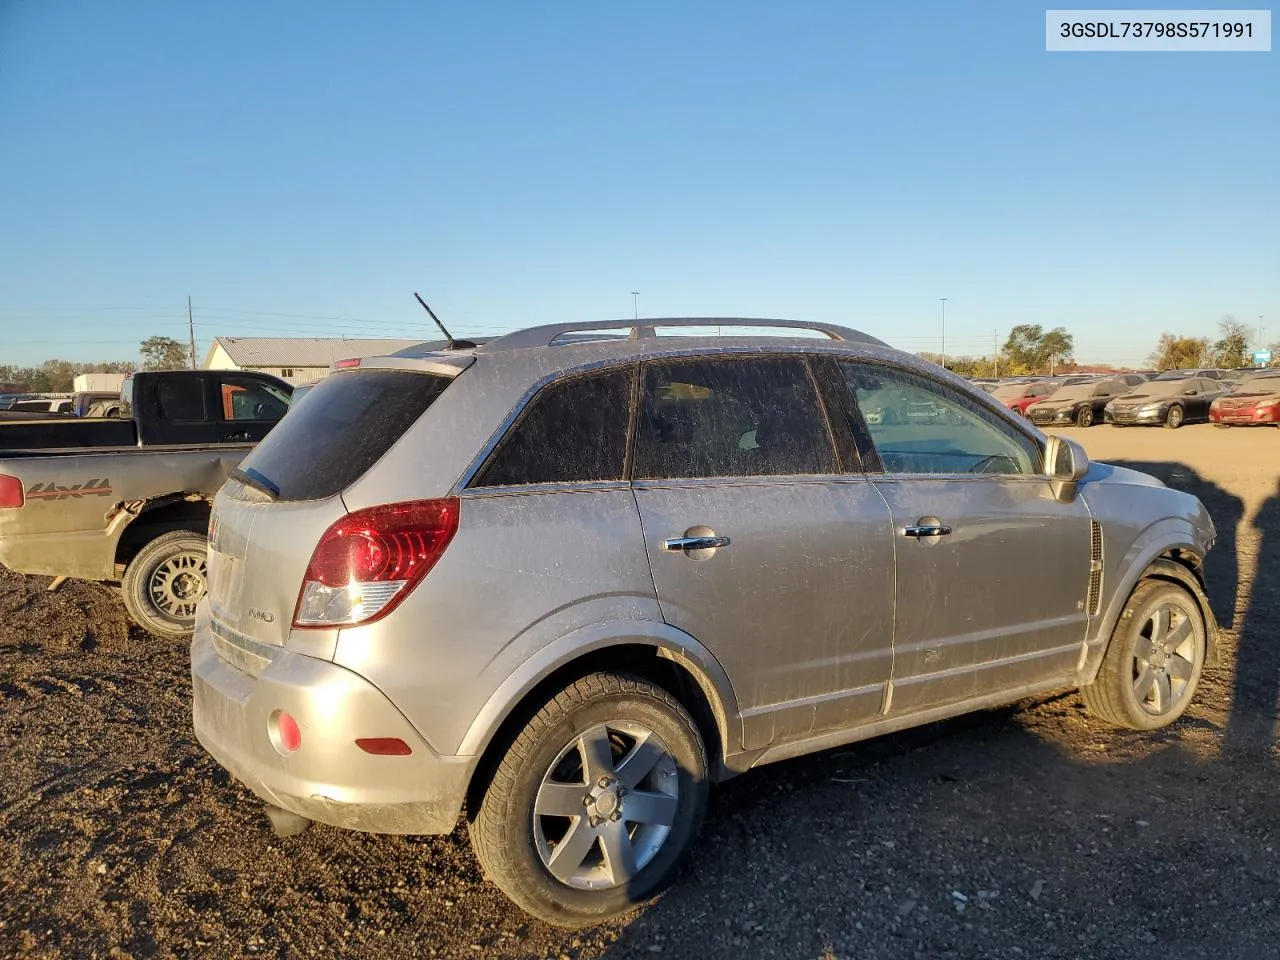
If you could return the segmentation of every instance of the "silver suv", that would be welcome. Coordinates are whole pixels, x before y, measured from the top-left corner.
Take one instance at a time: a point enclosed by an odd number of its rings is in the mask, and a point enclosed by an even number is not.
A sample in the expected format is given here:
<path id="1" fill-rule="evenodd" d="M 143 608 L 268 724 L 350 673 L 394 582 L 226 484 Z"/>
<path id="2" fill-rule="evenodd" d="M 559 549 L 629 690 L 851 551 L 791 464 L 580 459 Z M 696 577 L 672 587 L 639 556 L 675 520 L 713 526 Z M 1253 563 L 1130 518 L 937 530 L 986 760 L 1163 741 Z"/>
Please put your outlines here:
<path id="1" fill-rule="evenodd" d="M 784 321 L 658 320 L 536 327 L 476 345 L 429 345 L 334 372 L 261 443 L 217 495 L 210 529 L 209 596 L 199 611 L 191 650 L 196 734 L 208 751 L 267 804 L 278 833 L 290 834 L 312 820 L 363 831 L 410 834 L 450 833 L 464 808 L 474 848 L 488 877 L 529 913 L 563 925 L 587 924 L 624 911 L 662 888 L 696 838 L 711 783 L 769 763 L 1063 687 L 1076 687 L 1101 719 L 1145 731 L 1168 725 L 1186 710 L 1217 636 L 1199 573 L 1215 532 L 1199 500 L 1138 473 L 1088 461 L 1076 443 L 1045 435 L 963 380 L 851 329 Z"/>

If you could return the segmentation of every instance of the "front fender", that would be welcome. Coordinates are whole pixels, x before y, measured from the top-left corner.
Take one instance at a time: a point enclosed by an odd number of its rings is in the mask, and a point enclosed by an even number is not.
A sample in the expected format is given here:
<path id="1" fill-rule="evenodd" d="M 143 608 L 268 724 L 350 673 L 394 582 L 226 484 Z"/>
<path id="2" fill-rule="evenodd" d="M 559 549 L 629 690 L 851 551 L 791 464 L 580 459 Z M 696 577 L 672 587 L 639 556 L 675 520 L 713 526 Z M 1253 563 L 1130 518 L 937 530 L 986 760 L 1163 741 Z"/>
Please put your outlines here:
<path id="1" fill-rule="evenodd" d="M 712 709 L 720 738 L 722 756 L 737 752 L 741 736 L 738 706 L 727 673 L 709 650 L 688 634 L 662 622 L 617 620 L 582 627 L 539 649 L 507 677 L 487 700 L 467 731 L 457 751 L 460 756 L 479 756 L 485 751 L 503 724 L 529 693 L 555 672 L 588 654 L 623 645 L 641 645 L 654 648 L 656 654 L 680 664 L 696 679 Z"/>
<path id="2" fill-rule="evenodd" d="M 1171 557 L 1176 552 L 1203 561 L 1204 547 L 1198 541 L 1194 526 L 1179 518 L 1167 518 L 1148 527 L 1133 543 L 1120 562 L 1111 569 L 1124 571 L 1108 594 L 1107 603 L 1086 646 L 1085 656 L 1081 668 L 1081 683 L 1093 682 L 1112 635 L 1130 597 L 1140 581 L 1152 575 L 1182 583 L 1197 600 L 1205 620 L 1208 662 L 1216 661 L 1219 644 L 1219 628 L 1209 600 L 1198 574 Z"/>

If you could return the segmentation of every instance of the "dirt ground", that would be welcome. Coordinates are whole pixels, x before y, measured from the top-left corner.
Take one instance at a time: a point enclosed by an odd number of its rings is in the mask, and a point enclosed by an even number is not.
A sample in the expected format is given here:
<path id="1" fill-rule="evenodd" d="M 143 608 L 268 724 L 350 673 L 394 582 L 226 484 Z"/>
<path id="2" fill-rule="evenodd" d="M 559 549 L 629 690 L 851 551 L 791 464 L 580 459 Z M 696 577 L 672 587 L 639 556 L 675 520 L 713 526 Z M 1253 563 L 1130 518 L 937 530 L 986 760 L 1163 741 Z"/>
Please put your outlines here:
<path id="1" fill-rule="evenodd" d="M 1148 470 L 1204 499 L 1220 532 L 1209 567 L 1211 596 L 1226 632 L 1222 665 L 1209 671 L 1187 718 L 1154 737 L 1114 731 L 1087 717 L 1074 694 L 1062 694 L 763 769 L 718 788 L 692 866 L 670 894 L 622 922 L 573 934 L 529 921 L 480 878 L 462 827 L 449 838 L 379 838 L 317 827 L 291 840 L 275 840 L 256 802 L 202 753 L 190 733 L 186 650 L 126 628 L 119 602 L 109 588 L 76 583 L 50 595 L 43 580 L 0 573 L 0 957 L 375 957 L 394 956 L 584 958 L 688 957 L 903 958 L 1263 958 L 1280 952 L 1280 828 L 1273 730 L 1280 691 L 1280 431 L 1216 431 L 1206 426 L 1180 430 L 1096 428 L 1070 431 L 1095 457 Z"/>

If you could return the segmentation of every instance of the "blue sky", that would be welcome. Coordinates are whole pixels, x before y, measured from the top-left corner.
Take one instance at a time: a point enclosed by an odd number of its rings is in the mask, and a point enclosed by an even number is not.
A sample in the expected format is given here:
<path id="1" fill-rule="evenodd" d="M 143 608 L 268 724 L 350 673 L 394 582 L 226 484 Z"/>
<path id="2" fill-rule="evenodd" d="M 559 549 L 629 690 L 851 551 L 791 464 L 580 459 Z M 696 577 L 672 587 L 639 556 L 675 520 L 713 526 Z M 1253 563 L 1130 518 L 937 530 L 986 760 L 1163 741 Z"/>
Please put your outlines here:
<path id="1" fill-rule="evenodd" d="M 186 296 L 193 296 L 201 348 L 213 335 L 428 335 L 412 292 L 419 289 L 455 333 L 477 335 L 534 323 L 630 317 L 634 289 L 643 315 L 781 316 L 848 323 L 912 350 L 939 348 L 939 297 L 947 297 L 948 353 L 980 354 L 1020 321 L 1069 327 L 1082 359 L 1141 363 L 1163 330 L 1210 335 L 1223 313 L 1280 332 L 1280 65 L 1275 54 L 1051 54 L 1044 51 L 1044 6 L 1020 3 L 711 2 L 581 3 L 216 3 L 1 0 L 0 26 L 0 362 L 131 357 L 146 335 L 186 336 Z"/>

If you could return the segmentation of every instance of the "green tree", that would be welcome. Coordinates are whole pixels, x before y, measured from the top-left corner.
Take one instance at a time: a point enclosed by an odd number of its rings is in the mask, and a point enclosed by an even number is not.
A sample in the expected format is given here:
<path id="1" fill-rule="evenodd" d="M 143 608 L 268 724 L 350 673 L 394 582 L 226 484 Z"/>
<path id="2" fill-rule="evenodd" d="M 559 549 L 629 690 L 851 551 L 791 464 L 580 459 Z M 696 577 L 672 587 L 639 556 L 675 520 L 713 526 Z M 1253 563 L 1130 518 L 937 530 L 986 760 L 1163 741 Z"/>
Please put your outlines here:
<path id="1" fill-rule="evenodd" d="M 1231 314 L 1220 319 L 1218 323 L 1220 337 L 1213 345 L 1213 361 L 1216 366 L 1228 369 L 1238 368 L 1250 365 L 1252 361 L 1252 353 L 1249 347 L 1250 331 L 1246 325 L 1238 321 Z"/>
<path id="2" fill-rule="evenodd" d="M 140 351 L 143 361 L 143 369 L 150 371 L 184 369 L 189 366 L 188 349 L 180 342 L 168 337 L 160 336 L 152 336 L 140 344 Z"/>
<path id="3" fill-rule="evenodd" d="M 1200 338 L 1179 336 L 1169 333 L 1163 333 L 1160 338 L 1156 348 L 1149 358 L 1149 364 L 1159 371 L 1203 366 L 1212 361 L 1213 347 L 1208 338 Z"/>
<path id="4" fill-rule="evenodd" d="M 1001 369 L 1011 374 L 1019 373 L 1050 372 L 1059 365 L 1071 359 L 1074 354 L 1074 338 L 1066 329 L 1060 326 L 1046 332 L 1040 324 L 1020 324 L 1012 329 L 1003 348 Z"/>

